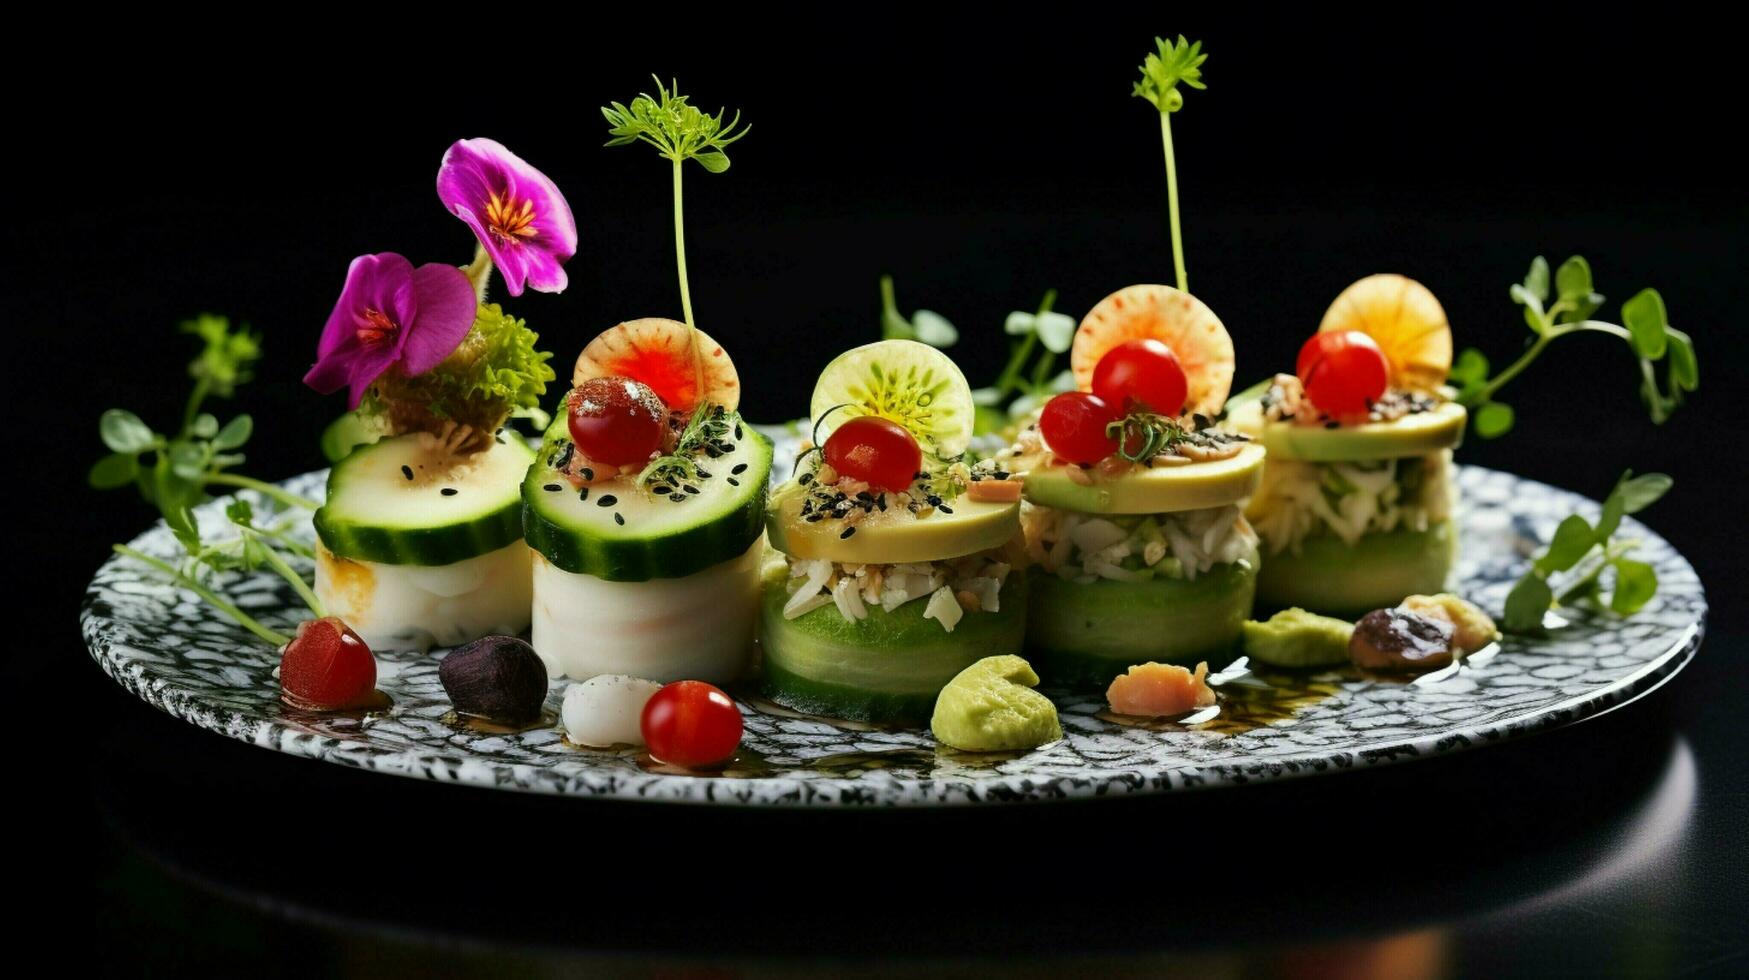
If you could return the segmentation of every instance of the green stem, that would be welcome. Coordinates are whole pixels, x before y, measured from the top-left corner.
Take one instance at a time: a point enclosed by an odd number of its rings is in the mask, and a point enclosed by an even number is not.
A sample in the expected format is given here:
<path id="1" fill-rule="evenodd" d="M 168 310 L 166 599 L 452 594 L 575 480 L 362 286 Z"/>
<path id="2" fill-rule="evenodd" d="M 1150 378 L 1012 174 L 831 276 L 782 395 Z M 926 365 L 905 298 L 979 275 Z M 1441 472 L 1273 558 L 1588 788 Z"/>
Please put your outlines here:
<path id="1" fill-rule="evenodd" d="M 186 406 L 180 436 L 185 437 L 189 434 L 200 407 L 209 391 L 209 380 L 203 377 L 197 380 Z"/>
<path id="2" fill-rule="evenodd" d="M 316 618 L 323 618 L 327 615 L 320 600 L 297 572 L 293 569 L 271 548 L 264 548 L 263 553 L 266 561 L 274 570 L 292 586 Z"/>
<path id="3" fill-rule="evenodd" d="M 1188 282 L 1182 242 L 1179 204 L 1174 149 L 1170 126 L 1170 112 L 1161 112 L 1160 117 L 1168 191 L 1169 217 L 1177 285 L 1180 290 L 1188 292 Z"/>
<path id="4" fill-rule="evenodd" d="M 255 528 L 256 532 L 279 544 L 287 550 L 303 558 L 314 559 L 314 550 L 307 545 L 291 537 L 280 527 L 276 526 L 266 528 Z"/>
<path id="5" fill-rule="evenodd" d="M 1005 397 L 1018 383 L 1020 371 L 1037 340 L 1036 331 L 1026 335 L 1019 344 L 1015 345 L 1013 352 L 1003 371 L 998 377 L 995 387 Z"/>
<path id="6" fill-rule="evenodd" d="M 683 216 L 682 161 L 676 157 L 673 161 L 673 190 L 676 257 L 684 320 L 688 326 L 695 326 L 689 292 L 686 260 Z"/>
<path id="7" fill-rule="evenodd" d="M 217 484 L 254 490 L 287 505 L 312 510 L 320 509 L 321 505 L 319 501 L 293 493 L 273 484 L 237 474 L 221 472 L 208 473 L 204 478 L 205 484 Z"/>
<path id="8" fill-rule="evenodd" d="M 268 628 L 219 595 L 162 560 L 155 558 L 123 545 L 117 544 L 111 547 L 117 553 L 144 563 L 169 575 L 176 583 L 193 592 L 266 642 L 276 647 L 283 647 L 291 641 L 291 637 Z"/>
<path id="9" fill-rule="evenodd" d="M 1573 323 L 1548 326 L 1517 360 L 1497 374 L 1478 390 L 1465 396 L 1462 400 L 1463 405 L 1472 407 L 1486 403 L 1491 400 L 1492 395 L 1525 370 L 1554 339 L 1576 332 L 1600 332 L 1631 342 L 1631 337 L 1623 327 L 1598 321 L 1587 320 Z"/>
<path id="10" fill-rule="evenodd" d="M 1049 379 L 1056 355 L 1054 351 L 1047 351 L 1035 367 L 1032 380 L 1032 389 L 1035 394 L 1041 390 Z"/>
<path id="11" fill-rule="evenodd" d="M 471 264 L 461 268 L 474 288 L 477 302 L 484 303 L 493 266 L 492 260 L 483 243 L 477 242 L 475 254 Z"/>

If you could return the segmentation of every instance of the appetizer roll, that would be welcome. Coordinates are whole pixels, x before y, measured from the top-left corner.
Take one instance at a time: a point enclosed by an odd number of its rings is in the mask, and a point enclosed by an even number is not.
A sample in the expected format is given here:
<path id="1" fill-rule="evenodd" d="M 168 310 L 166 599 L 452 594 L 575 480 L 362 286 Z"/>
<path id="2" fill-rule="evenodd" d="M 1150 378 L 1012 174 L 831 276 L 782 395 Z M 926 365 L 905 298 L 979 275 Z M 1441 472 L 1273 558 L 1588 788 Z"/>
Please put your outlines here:
<path id="1" fill-rule="evenodd" d="M 577 362 L 570 390 L 521 486 L 523 528 L 534 554 L 532 644 L 552 675 L 583 679 L 602 674 L 623 674 L 664 682 L 688 678 L 726 684 L 746 672 L 753 647 L 763 521 L 773 446 L 738 416 L 739 383 L 729 355 L 706 335 L 674 320 L 644 319 L 620 324 L 591 341 Z"/>
<path id="2" fill-rule="evenodd" d="M 766 570 L 760 620 L 763 691 L 771 700 L 806 713 L 866 721 L 927 724 L 940 690 L 966 667 L 985 657 L 1020 652 L 1025 622 L 1025 579 L 1016 570 L 1020 486 L 1012 480 L 976 480 L 963 459 L 973 428 L 973 403 L 964 375 L 943 353 L 913 340 L 889 340 L 853 349 L 831 362 L 819 379 L 811 404 L 815 441 L 804 445 L 794 476 L 772 493 L 766 528 L 773 552 Z"/>
<path id="3" fill-rule="evenodd" d="M 346 453 L 330 470 L 325 503 L 313 519 L 318 537 L 314 590 L 328 612 L 349 624 L 373 648 L 452 646 L 490 633 L 521 633 L 529 624 L 530 564 L 521 529 L 520 482 L 535 454 L 505 425 L 513 410 L 533 408 L 553 375 L 545 354 L 534 349 L 538 337 L 521 321 L 485 303 L 452 350 L 434 367 L 416 373 L 400 364 L 376 377 L 341 427 L 353 430 Z M 461 280 L 462 300 L 472 307 L 472 288 Z"/>
<path id="4" fill-rule="evenodd" d="M 1432 293 L 1419 283 L 1398 275 L 1373 275 L 1352 285 L 1329 307 L 1318 332 L 1303 346 L 1294 375 L 1282 374 L 1232 401 L 1232 424 L 1254 436 L 1269 451 L 1263 482 L 1246 512 L 1264 542 L 1264 563 L 1258 581 L 1258 601 L 1267 607 L 1298 607 L 1350 618 L 1399 603 L 1406 595 L 1441 593 L 1456 554 L 1450 459 L 1464 432 L 1467 414 L 1443 386 L 1451 364 L 1452 340 L 1444 311 Z"/>
<path id="5" fill-rule="evenodd" d="M 1103 689 L 1133 665 L 1150 661 L 1191 664 L 1221 656 L 1235 646 L 1251 610 L 1258 562 L 1256 537 L 1240 508 L 1262 475 L 1263 448 L 1211 420 L 1226 397 L 1234 366 L 1231 340 L 1217 317 L 1192 295 L 1164 285 L 1136 285 L 1117 292 L 1092 309 L 1076 332 L 1070 357 L 1079 390 L 1053 396 L 1013 447 L 981 465 L 973 475 L 1023 473 L 1026 507 L 1022 515 L 1029 570 L 1028 657 L 1045 683 Z"/>

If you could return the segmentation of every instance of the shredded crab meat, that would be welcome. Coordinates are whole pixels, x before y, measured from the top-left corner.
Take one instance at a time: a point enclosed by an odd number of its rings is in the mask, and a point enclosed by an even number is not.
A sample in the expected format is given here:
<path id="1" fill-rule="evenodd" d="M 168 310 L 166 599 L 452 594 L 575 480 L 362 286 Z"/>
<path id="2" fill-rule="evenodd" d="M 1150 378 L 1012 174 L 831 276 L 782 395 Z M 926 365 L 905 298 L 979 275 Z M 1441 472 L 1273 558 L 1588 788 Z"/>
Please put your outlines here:
<path id="1" fill-rule="evenodd" d="M 1101 516 L 1023 505 L 1021 518 L 1027 553 L 1033 562 L 1062 578 L 1083 583 L 1103 579 L 1132 582 L 1164 577 L 1192 579 L 1216 566 L 1249 559 L 1257 547 L 1257 537 L 1237 505 L 1160 515 Z"/>
<path id="2" fill-rule="evenodd" d="M 1449 517 L 1453 502 L 1449 474 L 1450 450 L 1422 457 L 1355 463 L 1312 463 L 1272 459 L 1251 507 L 1258 531 L 1271 553 L 1296 552 L 1307 537 L 1332 532 L 1350 546 L 1367 533 L 1401 530 L 1423 531 Z"/>
<path id="3" fill-rule="evenodd" d="M 1001 611 L 1000 592 L 1014 566 L 996 551 L 981 554 L 937 562 L 889 564 L 841 564 L 822 559 L 788 559 L 787 589 L 790 594 L 782 610 L 786 619 L 794 619 L 816 609 L 832 606 L 846 621 L 858 621 L 868 617 L 873 607 L 888 613 L 910 602 L 928 599 L 936 612 L 925 616 L 936 619 L 950 632 L 961 616 L 948 614 L 938 607 L 942 594 L 962 613 Z"/>

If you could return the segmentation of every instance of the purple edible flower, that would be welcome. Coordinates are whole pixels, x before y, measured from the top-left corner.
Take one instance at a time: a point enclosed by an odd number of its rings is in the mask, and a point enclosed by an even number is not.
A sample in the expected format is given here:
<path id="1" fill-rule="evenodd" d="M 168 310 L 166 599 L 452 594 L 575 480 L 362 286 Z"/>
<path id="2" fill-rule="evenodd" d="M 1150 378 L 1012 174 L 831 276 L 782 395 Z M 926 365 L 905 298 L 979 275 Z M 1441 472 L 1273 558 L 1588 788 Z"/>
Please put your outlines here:
<path id="1" fill-rule="evenodd" d="M 355 257 L 349 268 L 346 283 L 319 341 L 317 362 L 304 377 L 305 384 L 324 394 L 350 387 L 349 408 L 356 408 L 369 387 L 394 364 L 411 377 L 433 369 L 454 351 L 471 329 L 476 315 L 476 296 L 467 276 L 454 266 L 435 263 L 415 268 L 410 261 L 395 252 Z"/>
<path id="2" fill-rule="evenodd" d="M 471 227 L 495 267 L 502 272 L 511 296 L 520 296 L 525 285 L 542 292 L 562 292 L 568 281 L 562 264 L 576 254 L 577 228 L 568 204 L 553 181 L 494 140 L 480 138 L 459 140 L 446 151 L 437 179 L 438 196 L 445 206 Z"/>

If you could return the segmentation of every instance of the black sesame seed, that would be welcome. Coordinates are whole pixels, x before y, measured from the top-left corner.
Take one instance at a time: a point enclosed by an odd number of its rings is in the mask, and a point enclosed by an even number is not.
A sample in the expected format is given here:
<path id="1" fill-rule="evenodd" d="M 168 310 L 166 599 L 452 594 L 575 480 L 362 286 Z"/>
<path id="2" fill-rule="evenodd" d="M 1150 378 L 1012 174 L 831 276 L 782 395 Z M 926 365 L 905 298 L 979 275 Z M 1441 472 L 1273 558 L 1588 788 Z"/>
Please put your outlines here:
<path id="1" fill-rule="evenodd" d="M 584 467 L 581 471 L 581 475 L 585 481 L 593 481 L 595 475 L 593 469 L 589 467 Z M 566 458 L 569 459 L 569 446 L 568 448 Z"/>
<path id="2" fill-rule="evenodd" d="M 882 512 L 886 511 L 888 505 L 886 495 L 884 494 L 876 499 L 876 504 Z"/>
<path id="3" fill-rule="evenodd" d="M 689 498 L 684 493 L 673 493 L 667 498 L 673 502 L 683 502 Z"/>
<path id="4" fill-rule="evenodd" d="M 861 491 L 856 494 L 857 499 L 868 502 L 872 502 L 874 499 L 873 495 L 867 491 Z"/>
<path id="5" fill-rule="evenodd" d="M 556 483 L 549 483 L 544 485 L 543 489 L 548 492 L 557 492 L 561 490 L 561 485 Z"/>
<path id="6" fill-rule="evenodd" d="M 734 430 L 736 440 L 741 440 L 744 436 L 743 428 L 741 424 L 737 423 Z"/>
<path id="7" fill-rule="evenodd" d="M 732 468 L 731 473 L 734 475 L 738 475 L 744 472 L 748 468 L 748 464 L 744 463 L 739 463 Z"/>
<path id="8" fill-rule="evenodd" d="M 587 501 L 590 493 L 590 487 L 586 486 L 579 489 L 579 501 Z"/>
<path id="9" fill-rule="evenodd" d="M 1011 474 L 1007 471 L 999 470 L 994 473 L 995 480 L 1008 480 Z"/>
<path id="10" fill-rule="evenodd" d="M 824 515 L 819 513 L 814 513 L 807 516 L 805 520 L 809 522 L 817 522 L 822 519 L 823 519 Z"/>
<path id="11" fill-rule="evenodd" d="M 940 507 L 942 504 L 942 498 L 937 495 L 928 495 L 926 499 L 929 505 L 935 507 Z"/>
<path id="12" fill-rule="evenodd" d="M 408 481 L 412 481 L 414 478 L 413 472 L 410 466 L 406 465 L 401 465 L 401 472 Z"/>
<path id="13" fill-rule="evenodd" d="M 615 512 L 613 516 L 617 524 L 621 526 L 625 525 L 625 520 L 622 514 Z"/>
<path id="14" fill-rule="evenodd" d="M 659 485 L 652 487 L 652 492 L 658 496 L 667 495 L 673 492 L 673 487 L 666 485 Z"/>
<path id="15" fill-rule="evenodd" d="M 856 529 L 853 525 L 844 529 L 840 536 L 841 539 L 848 539 L 855 533 Z"/>
<path id="16" fill-rule="evenodd" d="M 695 466 L 694 469 L 697 476 L 700 480 L 707 480 L 712 478 L 712 474 L 704 469 Z"/>
<path id="17" fill-rule="evenodd" d="M 617 496 L 610 494 L 604 494 L 597 501 L 598 506 L 605 507 L 611 507 L 617 504 Z"/>
<path id="18" fill-rule="evenodd" d="M 684 485 L 683 489 L 686 493 L 695 495 L 701 492 L 698 487 L 691 485 Z"/>
<path id="19" fill-rule="evenodd" d="M 456 488 L 450 487 L 445 487 L 440 490 L 440 493 L 444 496 L 456 496 L 459 492 Z"/>
<path id="20" fill-rule="evenodd" d="M 552 464 L 559 469 L 563 469 L 567 467 L 573 458 L 575 447 L 573 443 L 567 442 Z M 593 474 L 585 468 L 585 479 L 593 479 Z"/>
<path id="21" fill-rule="evenodd" d="M 741 483 L 733 477 L 730 477 L 725 480 L 730 486 L 734 486 L 738 487 Z"/>
<path id="22" fill-rule="evenodd" d="M 814 477 L 814 473 L 804 473 L 799 476 L 797 481 L 799 485 L 806 486 L 813 482 Z"/>
<path id="23" fill-rule="evenodd" d="M 939 505 L 939 510 L 943 513 L 948 514 L 952 514 L 953 510 L 951 506 L 945 504 Z"/>

